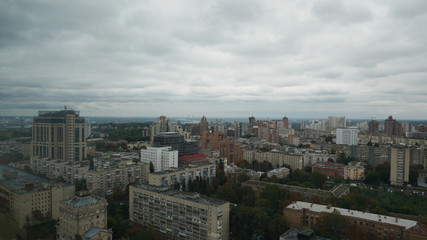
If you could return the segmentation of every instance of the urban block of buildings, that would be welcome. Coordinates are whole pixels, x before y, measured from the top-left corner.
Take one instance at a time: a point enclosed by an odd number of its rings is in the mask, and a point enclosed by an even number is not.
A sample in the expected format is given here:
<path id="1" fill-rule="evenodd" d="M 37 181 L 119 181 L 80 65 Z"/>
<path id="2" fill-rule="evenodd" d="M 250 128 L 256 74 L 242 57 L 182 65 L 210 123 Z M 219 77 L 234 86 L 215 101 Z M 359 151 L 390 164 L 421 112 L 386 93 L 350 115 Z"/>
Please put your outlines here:
<path id="1" fill-rule="evenodd" d="M 158 187 L 142 184 L 140 185 L 131 185 L 129 191 L 129 215 L 131 221 L 152 228 L 165 234 L 174 239 L 186 239 L 229 240 L 229 214 L 230 208 L 229 203 L 224 201 L 205 197 L 195 193 L 181 192 L 170 189 L 166 187 Z"/>
<path id="2" fill-rule="evenodd" d="M 75 187 L 72 185 L 53 181 L 33 175 L 23 171 L 6 166 L 0 164 L 0 202 L 7 210 L 9 215 L 16 220 L 19 227 L 21 227 L 27 222 L 31 221 L 33 212 L 38 210 L 45 216 L 55 219 L 59 219 L 59 206 L 60 202 L 73 197 L 75 192 Z"/>
<path id="3" fill-rule="evenodd" d="M 210 179 L 216 177 L 216 164 L 210 163 L 204 163 L 206 164 L 191 165 L 187 167 L 180 168 L 167 170 L 159 172 L 151 173 L 148 176 L 148 184 L 155 186 L 172 186 L 176 183 L 186 185 L 189 180 L 194 180 L 198 177 L 202 179 Z"/>

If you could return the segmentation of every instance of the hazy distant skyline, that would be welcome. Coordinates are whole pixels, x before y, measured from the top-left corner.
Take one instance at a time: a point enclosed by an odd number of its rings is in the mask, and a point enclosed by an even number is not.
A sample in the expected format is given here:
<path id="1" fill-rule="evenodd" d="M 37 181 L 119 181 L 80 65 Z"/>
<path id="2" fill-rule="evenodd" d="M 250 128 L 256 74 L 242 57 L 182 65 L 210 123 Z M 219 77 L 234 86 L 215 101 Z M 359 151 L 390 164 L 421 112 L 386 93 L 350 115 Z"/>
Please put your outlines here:
<path id="1" fill-rule="evenodd" d="M 6 0 L 0 2 L 0 115 L 36 115 L 38 110 L 60 110 L 65 105 L 80 112 L 82 116 L 113 116 L 134 117 L 169 116 L 246 117 L 254 115 L 257 119 L 272 118 L 326 118 L 330 116 L 345 116 L 349 118 L 369 119 L 373 117 L 383 120 L 390 115 L 398 119 L 427 119 L 427 33 L 424 26 L 427 21 L 427 0 L 412 1 L 388 0 L 370 1 L 314 0 L 261 1 L 257 0 L 185 1 L 59 1 L 55 0 L 37 1 L 18 1 Z"/>

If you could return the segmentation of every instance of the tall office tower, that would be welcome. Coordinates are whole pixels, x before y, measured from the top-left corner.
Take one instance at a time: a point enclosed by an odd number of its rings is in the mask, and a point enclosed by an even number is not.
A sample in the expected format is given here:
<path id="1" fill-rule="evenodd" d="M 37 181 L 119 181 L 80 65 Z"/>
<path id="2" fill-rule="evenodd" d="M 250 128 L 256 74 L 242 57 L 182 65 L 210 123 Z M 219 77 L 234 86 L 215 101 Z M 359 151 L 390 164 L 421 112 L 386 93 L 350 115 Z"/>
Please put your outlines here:
<path id="1" fill-rule="evenodd" d="M 59 223 L 57 226 L 57 239 L 60 240 L 76 239 L 77 234 L 82 239 L 89 239 L 104 240 L 111 239 L 112 235 L 112 231 L 107 229 L 107 202 L 104 198 L 98 197 L 77 197 L 61 202 L 59 208 Z"/>
<path id="2" fill-rule="evenodd" d="M 340 117 L 330 116 L 328 118 L 328 128 L 331 132 L 332 131 L 338 128 L 345 128 L 346 126 L 346 121 L 345 116 Z"/>
<path id="3" fill-rule="evenodd" d="M 154 167 L 154 172 L 158 172 L 166 170 L 169 168 L 177 168 L 178 166 L 178 151 L 174 150 L 172 150 L 172 147 L 149 147 L 146 149 L 141 149 L 141 161 L 144 163 L 148 163 L 152 162 Z"/>
<path id="4" fill-rule="evenodd" d="M 168 189 L 169 188 L 140 184 L 142 185 L 130 185 L 129 190 L 129 217 L 132 222 L 135 222 L 154 229 L 166 234 L 168 239 L 181 239 L 194 240 L 198 239 L 213 240 L 229 240 L 229 219 L 230 203 L 222 200 L 215 199 L 202 196 L 197 193 L 182 192 Z"/>
<path id="5" fill-rule="evenodd" d="M 164 132 L 168 132 L 172 131 L 171 123 L 169 119 L 165 116 L 159 116 L 157 119 L 157 121 L 153 123 L 150 127 L 150 141 L 152 144 L 154 140 L 154 136 Z"/>
<path id="6" fill-rule="evenodd" d="M 69 162 L 80 161 L 87 157 L 85 135 L 86 128 L 85 119 L 79 116 L 79 111 L 67 110 L 65 106 L 64 110 L 56 111 L 39 111 L 39 115 L 34 118 L 32 130 L 32 156 L 38 156 L 44 158 L 48 158 L 64 160 Z"/>
<path id="7" fill-rule="evenodd" d="M 396 185 L 401 186 L 405 183 L 409 182 L 409 178 L 410 156 L 410 149 L 408 148 L 392 148 L 391 153 L 391 158 L 390 177 L 390 181 L 392 185 Z"/>
<path id="8" fill-rule="evenodd" d="M 347 129 L 342 128 L 338 128 L 336 131 L 336 144 L 354 145 L 358 145 L 358 133 L 360 131 L 356 128 L 345 128 Z"/>
<path id="9" fill-rule="evenodd" d="M 184 144 L 185 146 L 184 136 L 179 133 L 173 132 L 164 132 L 154 136 L 153 142 L 153 146 L 156 147 L 164 147 L 168 146 L 172 147 L 173 150 L 177 150 L 179 155 L 180 156 L 184 155 Z"/>
<path id="10" fill-rule="evenodd" d="M 368 126 L 368 130 L 369 134 L 373 134 L 375 135 L 379 133 L 379 125 L 378 121 L 374 120 L 370 120 L 372 121 L 369 121 Z"/>
<path id="11" fill-rule="evenodd" d="M 285 116 L 286 117 L 282 118 L 283 127 L 285 128 L 289 128 L 289 121 L 287 117 Z"/>
<path id="12" fill-rule="evenodd" d="M 384 121 L 384 125 L 385 127 L 384 132 L 386 136 L 403 136 L 403 129 L 400 123 L 397 122 L 396 119 L 393 119 L 392 116 L 388 116 L 390 117 Z"/>

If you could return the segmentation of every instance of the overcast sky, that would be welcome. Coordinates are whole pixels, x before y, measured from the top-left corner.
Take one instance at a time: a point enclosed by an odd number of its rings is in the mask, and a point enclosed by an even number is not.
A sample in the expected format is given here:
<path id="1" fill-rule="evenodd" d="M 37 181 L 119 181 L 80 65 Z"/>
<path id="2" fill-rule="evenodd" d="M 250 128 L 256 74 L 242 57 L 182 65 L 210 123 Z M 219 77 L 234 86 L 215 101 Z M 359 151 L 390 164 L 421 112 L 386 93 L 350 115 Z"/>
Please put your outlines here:
<path id="1" fill-rule="evenodd" d="M 80 111 L 82 116 L 135 116 L 142 117 L 163 115 L 170 116 L 245 117 L 253 115 L 258 118 L 309 117 L 346 116 L 350 118 L 372 118 L 384 119 L 391 115 L 399 119 L 427 119 L 427 0 L 421 0 L 357 0 L 284 0 L 229 0 L 113 1 L 100 0 L 64 1 L 53 0 L 31 1 L 1 0 L 0 8 L 0 115 L 36 115 L 38 110 L 62 109 L 64 105 Z"/>

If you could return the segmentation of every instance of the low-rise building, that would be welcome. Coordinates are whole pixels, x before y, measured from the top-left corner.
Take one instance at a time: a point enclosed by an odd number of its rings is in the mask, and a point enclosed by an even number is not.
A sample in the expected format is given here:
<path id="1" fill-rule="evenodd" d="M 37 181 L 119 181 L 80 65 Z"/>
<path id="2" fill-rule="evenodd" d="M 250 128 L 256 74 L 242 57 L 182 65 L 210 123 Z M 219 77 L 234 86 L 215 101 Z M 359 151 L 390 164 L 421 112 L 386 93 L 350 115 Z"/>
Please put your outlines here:
<path id="1" fill-rule="evenodd" d="M 276 176 L 278 178 L 283 178 L 288 176 L 290 172 L 291 171 L 287 168 L 283 167 L 283 168 L 274 169 L 270 171 L 267 172 L 267 177 L 269 177 L 269 178 L 273 176 Z"/>
<path id="2" fill-rule="evenodd" d="M 320 237 L 315 235 L 314 231 L 306 229 L 292 227 L 285 233 L 280 236 L 279 240 L 331 240 L 328 238 Z"/>
<path id="3" fill-rule="evenodd" d="M 409 233 L 414 233 L 414 229 L 420 227 L 416 221 L 365 212 L 356 211 L 349 209 L 340 208 L 306 202 L 297 201 L 284 208 L 284 215 L 288 221 L 289 225 L 293 227 L 308 227 L 310 228 L 318 223 L 323 218 L 333 213 L 339 213 L 359 235 L 347 236 L 351 239 L 363 239 L 367 237 L 368 233 L 373 233 L 377 239 L 383 240 L 388 239 L 405 239 L 405 235 Z M 423 237 L 418 239 L 427 239 L 427 235 Z"/>
<path id="4" fill-rule="evenodd" d="M 186 239 L 229 240 L 229 203 L 224 201 L 205 197 L 195 193 L 181 192 L 172 190 L 166 187 L 158 187 L 142 184 L 140 185 L 131 185 L 129 191 L 129 216 L 131 221 L 157 230 L 167 235 L 172 239 Z"/>
<path id="5" fill-rule="evenodd" d="M 329 177 L 344 177 L 344 170 L 345 166 L 344 164 L 340 164 L 328 162 L 324 162 L 326 163 L 316 163 L 312 165 L 312 172 L 319 172 Z"/>
<path id="6" fill-rule="evenodd" d="M 352 161 L 353 162 L 349 162 L 348 165 L 344 167 L 344 179 L 357 180 L 363 180 L 365 175 L 365 167 L 366 163 L 362 162 Z"/>
<path id="7" fill-rule="evenodd" d="M 57 240 L 64 240 L 75 239 L 77 235 L 86 240 L 111 240 L 112 236 L 112 231 L 107 229 L 107 202 L 104 198 L 88 196 L 90 197 L 77 197 L 60 202 L 60 213 L 59 222 L 57 226 Z"/>

